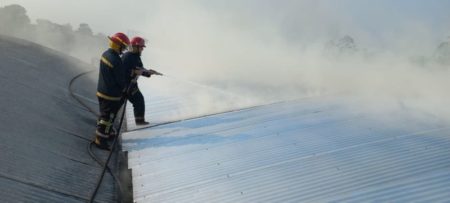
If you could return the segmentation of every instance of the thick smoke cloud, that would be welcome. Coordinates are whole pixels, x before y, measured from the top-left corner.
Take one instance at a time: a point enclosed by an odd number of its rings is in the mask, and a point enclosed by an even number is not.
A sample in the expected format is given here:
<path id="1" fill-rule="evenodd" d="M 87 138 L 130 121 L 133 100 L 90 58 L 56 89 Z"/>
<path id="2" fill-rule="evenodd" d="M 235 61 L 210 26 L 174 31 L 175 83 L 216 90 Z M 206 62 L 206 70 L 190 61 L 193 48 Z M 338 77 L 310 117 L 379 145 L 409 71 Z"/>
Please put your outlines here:
<path id="1" fill-rule="evenodd" d="M 448 76 L 450 56 L 450 15 L 447 10 L 450 6 L 449 1 L 435 0 L 425 2 L 400 0 L 395 2 L 384 0 L 377 1 L 327 0 L 315 1 L 311 0 L 297 1 L 245 0 L 215 1 L 199 0 L 197 1 L 138 1 L 139 8 L 130 14 L 121 16 L 121 21 L 128 18 L 129 24 L 115 24 L 108 30 L 126 31 L 133 30 L 147 39 L 149 44 L 143 55 L 144 65 L 158 70 L 172 77 L 207 85 L 242 97 L 246 101 L 250 100 L 262 103 L 319 95 L 351 96 L 361 98 L 361 103 L 378 110 L 390 105 L 420 110 L 445 119 L 450 118 L 450 113 L 446 106 L 450 100 Z M 124 7 L 131 11 L 131 6 L 118 4 L 109 4 L 112 11 Z M 192 86 L 192 90 L 201 88 Z M 96 44 L 101 49 L 105 48 Z"/>
<path id="2" fill-rule="evenodd" d="M 450 31 L 449 15 L 441 10 L 433 10 L 449 4 L 443 1 L 435 1 L 423 6 L 424 13 L 418 13 L 418 2 L 388 3 L 384 2 L 326 1 L 238 1 L 216 2 L 198 1 L 194 2 L 161 2 L 153 8 L 151 18 L 146 19 L 144 32 L 151 40 L 151 45 L 145 56 L 152 61 L 151 65 L 163 68 L 167 73 L 214 86 L 244 96 L 258 98 L 263 101 L 283 100 L 314 95 L 348 95 L 362 98 L 361 102 L 378 110 L 389 105 L 408 107 L 443 117 L 450 117 L 446 105 L 450 98 L 449 88 L 448 38 Z M 436 12 L 441 12 L 430 19 L 425 16 Z"/>

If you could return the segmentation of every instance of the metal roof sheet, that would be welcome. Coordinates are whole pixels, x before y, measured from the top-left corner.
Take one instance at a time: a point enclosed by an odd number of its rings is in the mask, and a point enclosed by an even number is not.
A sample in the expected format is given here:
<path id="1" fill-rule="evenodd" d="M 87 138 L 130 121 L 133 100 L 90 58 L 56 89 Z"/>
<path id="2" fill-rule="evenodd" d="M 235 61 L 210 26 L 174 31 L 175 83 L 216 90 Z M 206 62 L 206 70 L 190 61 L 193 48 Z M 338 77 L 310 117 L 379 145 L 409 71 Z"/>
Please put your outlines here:
<path id="1" fill-rule="evenodd" d="M 333 97 L 318 97 L 278 103 L 203 117 L 184 120 L 154 127 L 134 130 L 123 134 L 123 149 L 128 151 L 129 166 L 132 170 L 135 202 L 357 202 L 373 201 L 377 202 L 450 201 L 450 126 L 432 117 L 402 108 L 376 113 L 360 106 L 357 99 Z M 155 124 L 161 123 L 159 115 L 172 115 L 179 110 L 177 106 L 197 108 L 201 103 L 171 103 L 172 98 L 169 91 L 166 95 L 152 94 L 151 89 L 147 90 L 147 107 L 150 113 L 163 107 L 160 113 L 146 115 Z"/>
<path id="2" fill-rule="evenodd" d="M 92 68 L 86 64 L 57 52 L 27 41 L 4 36 L 0 36 L 0 93 L 1 97 L 0 132 L 0 202 L 86 202 L 95 188 L 97 179 L 103 169 L 88 155 L 87 146 L 92 139 L 96 120 L 93 116 L 69 96 L 68 86 L 71 79 L 77 75 Z M 116 189 L 111 177 L 107 175 L 96 199 L 97 202 L 111 202 L 116 200 Z M 75 82 L 74 89 L 78 95 L 95 100 L 95 84 L 91 79 L 83 78 Z M 102 152 L 95 153 L 105 161 L 106 154 Z M 96 103 L 89 103 L 95 107 Z"/>
<path id="3" fill-rule="evenodd" d="M 194 201 L 243 202 L 266 201 L 294 201 L 379 200 L 406 200 L 410 198 L 426 200 L 436 198 L 443 200 L 449 197 L 445 192 L 450 186 L 448 177 L 450 162 L 449 150 L 450 141 L 448 128 L 440 124 L 391 115 L 396 118 L 381 120 L 359 111 L 354 111 L 339 105 L 334 105 L 327 99 L 318 98 L 309 100 L 282 103 L 169 124 L 152 128 L 126 133 L 123 139 L 124 148 L 129 151 L 129 164 L 133 171 L 134 196 L 136 201 Z M 422 180 L 428 180 L 428 185 Z"/>

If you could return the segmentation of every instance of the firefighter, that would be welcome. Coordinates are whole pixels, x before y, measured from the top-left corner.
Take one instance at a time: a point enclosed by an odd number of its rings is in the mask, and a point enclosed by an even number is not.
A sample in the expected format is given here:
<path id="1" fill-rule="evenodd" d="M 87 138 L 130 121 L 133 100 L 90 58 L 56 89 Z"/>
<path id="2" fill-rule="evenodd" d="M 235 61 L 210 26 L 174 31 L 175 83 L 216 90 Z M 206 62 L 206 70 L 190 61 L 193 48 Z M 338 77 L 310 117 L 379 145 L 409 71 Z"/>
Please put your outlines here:
<path id="1" fill-rule="evenodd" d="M 97 91 L 96 95 L 98 99 L 99 103 L 100 116 L 97 123 L 95 143 L 98 148 L 106 150 L 111 150 L 107 141 L 108 139 L 114 137 L 113 122 L 117 113 L 123 103 L 122 98 L 126 93 L 127 79 L 127 73 L 125 68 L 122 63 L 120 56 L 128 47 L 130 43 L 129 38 L 124 34 L 119 32 L 109 37 L 109 49 L 104 52 L 101 57 L 100 62 L 99 74 Z"/>
<path id="2" fill-rule="evenodd" d="M 130 90 L 129 94 L 127 98 L 133 105 L 135 121 L 136 125 L 146 125 L 150 124 L 145 120 L 145 103 L 144 98 L 138 87 L 137 82 L 137 78 L 141 75 L 145 77 L 149 77 L 154 74 L 157 75 L 162 75 L 155 71 L 150 69 L 148 70 L 144 68 L 140 57 L 142 52 L 145 47 L 145 40 L 140 37 L 135 37 L 131 39 L 131 47 L 129 51 L 122 56 L 122 61 L 124 66 L 127 71 L 128 75 L 128 81 L 130 85 Z"/>

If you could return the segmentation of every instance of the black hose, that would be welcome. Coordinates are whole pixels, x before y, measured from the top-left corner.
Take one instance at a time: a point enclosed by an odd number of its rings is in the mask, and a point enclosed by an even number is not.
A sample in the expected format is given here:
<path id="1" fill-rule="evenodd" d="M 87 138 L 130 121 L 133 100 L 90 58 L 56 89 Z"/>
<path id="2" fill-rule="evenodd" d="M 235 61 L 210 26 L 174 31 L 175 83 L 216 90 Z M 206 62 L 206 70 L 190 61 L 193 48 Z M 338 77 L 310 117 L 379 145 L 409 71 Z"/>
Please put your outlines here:
<path id="1" fill-rule="evenodd" d="M 106 166 L 107 171 L 109 172 L 117 184 L 118 187 L 120 192 L 119 195 L 119 202 L 121 202 L 122 198 L 123 191 L 122 186 L 118 177 L 113 172 L 109 167 L 110 166 Z M 94 153 L 92 151 L 92 146 L 94 143 L 93 141 L 89 143 L 88 148 L 89 155 L 101 166 L 104 166 L 104 163 L 96 157 Z"/>
<path id="2" fill-rule="evenodd" d="M 123 109 L 116 136 L 114 138 L 111 150 L 109 153 L 108 157 L 105 164 L 104 165 L 102 172 L 98 180 L 97 185 L 95 189 L 90 198 L 89 203 L 92 203 L 95 198 L 96 195 L 101 184 L 107 168 L 108 168 L 108 164 L 111 158 L 115 148 L 117 144 L 117 140 L 120 133 L 124 118 L 126 110 L 127 99 L 125 97 L 124 102 Z M 127 91 L 128 93 L 128 90 Z"/>
<path id="3" fill-rule="evenodd" d="M 98 113 L 87 105 L 79 98 L 74 94 L 74 90 L 73 90 L 72 86 L 75 80 L 79 78 L 84 75 L 94 72 L 96 70 L 92 70 L 90 71 L 84 72 L 78 75 L 71 79 L 68 89 L 69 89 L 69 92 L 72 98 L 75 99 L 78 103 L 84 107 L 95 116 L 98 117 L 99 115 Z"/>
<path id="4" fill-rule="evenodd" d="M 74 91 L 72 87 L 75 80 L 79 78 L 84 75 L 94 72 L 96 70 L 93 70 L 85 72 L 79 74 L 73 78 L 71 80 L 69 83 L 69 87 L 68 87 L 70 95 L 74 99 L 81 105 L 94 115 L 95 117 L 99 116 L 97 112 L 91 108 L 79 98 L 74 94 Z M 117 185 L 121 195 L 123 192 L 122 187 L 119 179 L 108 166 L 109 165 L 105 164 L 97 157 L 95 155 L 93 152 L 91 147 L 94 142 L 92 140 L 88 145 L 87 149 L 89 154 L 100 166 L 105 167 L 108 172 L 109 173 L 110 173 Z M 97 187 L 99 187 L 99 184 L 97 184 Z M 121 199 L 119 196 L 119 200 L 121 201 Z M 98 190 L 98 189 L 99 188 L 95 189 Z M 92 200 L 89 201 L 92 202 Z"/>

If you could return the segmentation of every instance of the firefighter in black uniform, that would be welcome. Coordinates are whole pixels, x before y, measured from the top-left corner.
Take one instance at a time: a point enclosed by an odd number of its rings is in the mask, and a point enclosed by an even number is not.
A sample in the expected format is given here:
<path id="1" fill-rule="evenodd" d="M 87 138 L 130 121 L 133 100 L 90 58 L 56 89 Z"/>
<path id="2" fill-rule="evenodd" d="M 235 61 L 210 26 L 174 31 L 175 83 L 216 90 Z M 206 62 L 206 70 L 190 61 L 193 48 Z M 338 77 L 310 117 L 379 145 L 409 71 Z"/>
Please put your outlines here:
<path id="1" fill-rule="evenodd" d="M 140 37 L 134 37 L 131 41 L 131 50 L 125 53 L 122 57 L 123 64 L 129 76 L 128 81 L 130 85 L 130 90 L 129 94 L 127 98 L 133 105 L 135 120 L 136 125 L 145 125 L 149 124 L 145 119 L 145 103 L 144 98 L 138 87 L 137 82 L 137 78 L 141 75 L 147 77 L 149 77 L 154 74 L 157 75 L 163 75 L 151 69 L 148 70 L 144 68 L 140 57 L 142 52 L 145 47 L 145 40 Z"/>
<path id="2" fill-rule="evenodd" d="M 129 39 L 124 33 L 117 33 L 109 37 L 109 49 L 104 52 L 101 57 L 97 91 L 96 95 L 97 95 L 99 103 L 100 116 L 97 122 L 97 126 L 95 134 L 96 136 L 95 143 L 98 148 L 102 149 L 109 150 L 108 138 L 114 137 L 113 122 L 117 113 L 123 103 L 122 98 L 125 93 L 127 84 L 127 71 L 123 65 L 120 56 L 123 51 L 127 49 L 130 43 Z"/>

